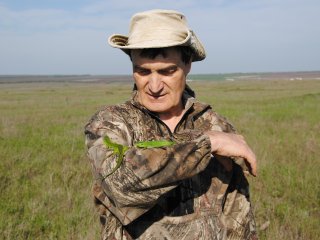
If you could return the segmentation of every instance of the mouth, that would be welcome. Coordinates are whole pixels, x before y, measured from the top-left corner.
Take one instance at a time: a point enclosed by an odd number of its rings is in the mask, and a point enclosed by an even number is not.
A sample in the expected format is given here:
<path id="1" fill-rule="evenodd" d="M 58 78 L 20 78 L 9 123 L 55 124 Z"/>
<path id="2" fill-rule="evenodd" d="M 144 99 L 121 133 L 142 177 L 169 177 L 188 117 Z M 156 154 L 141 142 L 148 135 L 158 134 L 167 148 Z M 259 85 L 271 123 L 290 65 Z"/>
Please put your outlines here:
<path id="1" fill-rule="evenodd" d="M 148 96 L 153 99 L 159 99 L 165 96 L 167 94 L 153 94 L 147 93 Z"/>

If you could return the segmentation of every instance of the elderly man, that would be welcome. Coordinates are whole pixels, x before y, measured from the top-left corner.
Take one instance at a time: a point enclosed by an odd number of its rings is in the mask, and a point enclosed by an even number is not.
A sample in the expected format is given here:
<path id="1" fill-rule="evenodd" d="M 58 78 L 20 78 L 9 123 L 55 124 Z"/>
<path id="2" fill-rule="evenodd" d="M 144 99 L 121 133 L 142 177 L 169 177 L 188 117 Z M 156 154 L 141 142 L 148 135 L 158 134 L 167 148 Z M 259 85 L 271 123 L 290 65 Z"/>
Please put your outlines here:
<path id="1" fill-rule="evenodd" d="M 252 175 L 256 175 L 256 158 L 242 136 L 236 134 L 232 125 L 214 111 L 209 105 L 198 102 L 195 98 L 194 92 L 186 85 L 186 77 L 190 71 L 192 62 L 203 60 L 205 56 L 205 50 L 193 31 L 188 28 L 185 17 L 179 12 L 167 10 L 152 10 L 134 15 L 131 20 L 129 35 L 113 35 L 108 39 L 111 46 L 122 49 L 131 59 L 135 84 L 131 100 L 121 104 L 105 107 L 95 114 L 85 127 L 86 143 L 95 179 L 93 190 L 96 205 L 99 210 L 102 227 L 102 239 L 141 239 L 145 240 L 156 239 L 178 240 L 205 239 L 256 239 L 255 225 L 249 197 L 248 183 L 243 172 L 249 170 Z"/>

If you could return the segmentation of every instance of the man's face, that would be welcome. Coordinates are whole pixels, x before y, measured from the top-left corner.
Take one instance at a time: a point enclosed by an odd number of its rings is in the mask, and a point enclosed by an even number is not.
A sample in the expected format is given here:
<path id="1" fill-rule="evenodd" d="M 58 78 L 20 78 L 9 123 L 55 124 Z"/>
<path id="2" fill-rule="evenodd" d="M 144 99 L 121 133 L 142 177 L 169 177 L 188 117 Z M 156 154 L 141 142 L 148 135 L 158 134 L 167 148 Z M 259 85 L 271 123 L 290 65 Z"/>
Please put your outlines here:
<path id="1" fill-rule="evenodd" d="M 171 117 L 179 115 L 183 109 L 182 100 L 182 94 L 185 88 L 186 77 L 189 72 L 191 67 L 191 63 L 185 64 L 181 59 L 180 52 L 174 49 L 170 48 L 166 50 L 166 59 L 161 55 L 159 55 L 154 59 L 145 58 L 140 56 L 140 50 L 131 50 L 131 57 L 133 65 L 133 75 L 138 91 L 138 101 L 149 110 L 158 113 L 160 117 Z"/>

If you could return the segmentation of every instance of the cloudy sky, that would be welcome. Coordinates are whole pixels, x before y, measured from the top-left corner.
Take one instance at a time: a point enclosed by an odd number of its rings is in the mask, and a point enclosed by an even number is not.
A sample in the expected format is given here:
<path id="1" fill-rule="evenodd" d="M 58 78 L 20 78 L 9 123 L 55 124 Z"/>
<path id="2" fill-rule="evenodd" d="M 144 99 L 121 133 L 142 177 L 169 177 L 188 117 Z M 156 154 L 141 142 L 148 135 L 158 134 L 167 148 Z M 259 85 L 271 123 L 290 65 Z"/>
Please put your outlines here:
<path id="1" fill-rule="evenodd" d="M 0 0 L 0 74 L 130 74 L 131 68 L 128 57 L 119 50 L 111 48 L 106 42 L 109 35 L 116 33 L 127 34 L 130 17 L 137 12 L 157 8 L 162 8 L 178 10 L 186 15 L 190 28 L 194 30 L 205 46 L 207 53 L 207 57 L 204 61 L 194 64 L 192 73 L 266 72 L 283 71 L 305 71 L 320 70 L 320 0 L 184 0 L 60 0 Z"/>

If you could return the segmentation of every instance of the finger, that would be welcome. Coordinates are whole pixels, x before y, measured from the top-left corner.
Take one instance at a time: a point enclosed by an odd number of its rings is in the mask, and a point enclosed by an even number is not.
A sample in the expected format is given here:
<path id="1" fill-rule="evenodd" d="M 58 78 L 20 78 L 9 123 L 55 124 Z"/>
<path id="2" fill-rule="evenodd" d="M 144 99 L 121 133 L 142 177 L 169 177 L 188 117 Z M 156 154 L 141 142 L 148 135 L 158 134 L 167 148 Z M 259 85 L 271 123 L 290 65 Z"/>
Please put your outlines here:
<path id="1" fill-rule="evenodd" d="M 256 177 L 257 175 L 257 164 L 256 157 L 253 153 L 248 157 L 245 159 L 247 160 L 246 163 L 249 169 L 249 171 L 251 174 L 252 175 Z"/>

